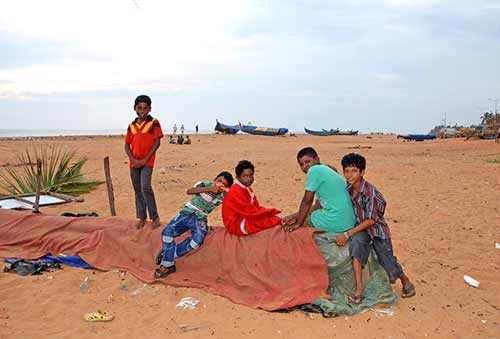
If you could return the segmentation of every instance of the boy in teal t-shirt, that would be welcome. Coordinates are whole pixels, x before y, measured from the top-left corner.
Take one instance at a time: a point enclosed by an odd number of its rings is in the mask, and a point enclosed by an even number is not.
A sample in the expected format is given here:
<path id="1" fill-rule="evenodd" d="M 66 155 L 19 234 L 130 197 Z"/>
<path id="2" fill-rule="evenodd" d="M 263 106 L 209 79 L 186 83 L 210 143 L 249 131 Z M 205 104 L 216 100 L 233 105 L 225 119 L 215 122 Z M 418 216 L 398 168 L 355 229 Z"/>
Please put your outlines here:
<path id="1" fill-rule="evenodd" d="M 331 167 L 321 164 L 317 153 L 312 147 L 307 147 L 298 152 L 297 159 L 303 172 L 307 174 L 305 192 L 298 212 L 284 218 L 283 225 L 286 231 L 292 231 L 303 226 L 310 226 L 324 230 L 328 232 L 341 233 L 345 232 L 353 227 L 356 221 L 353 208 L 345 180 L 334 170 Z M 313 205 L 315 194 L 319 200 Z"/>

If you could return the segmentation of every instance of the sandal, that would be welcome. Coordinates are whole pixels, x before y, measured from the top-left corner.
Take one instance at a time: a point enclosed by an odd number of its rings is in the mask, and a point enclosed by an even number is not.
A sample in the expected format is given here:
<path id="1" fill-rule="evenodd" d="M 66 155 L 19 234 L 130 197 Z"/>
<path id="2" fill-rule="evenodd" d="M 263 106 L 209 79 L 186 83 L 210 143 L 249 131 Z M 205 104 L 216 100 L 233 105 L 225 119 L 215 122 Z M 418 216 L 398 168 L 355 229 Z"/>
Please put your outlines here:
<path id="1" fill-rule="evenodd" d="M 160 226 L 161 224 L 159 216 L 158 218 L 154 219 L 152 222 L 152 228 L 154 229 Z"/>
<path id="2" fill-rule="evenodd" d="M 160 279 L 166 278 L 169 274 L 176 272 L 176 268 L 175 265 L 169 267 L 161 266 L 157 269 L 155 270 L 154 275 L 155 278 Z"/>
<path id="3" fill-rule="evenodd" d="M 141 219 L 137 222 L 136 226 L 136 229 L 140 229 L 143 228 L 146 222 L 146 220 L 142 219 Z"/>
<path id="4" fill-rule="evenodd" d="M 364 299 L 365 298 L 363 294 L 352 294 L 352 295 L 348 297 L 348 301 L 351 303 L 358 305 L 362 303 Z"/>
<path id="5" fill-rule="evenodd" d="M 416 291 L 415 287 L 411 282 L 409 287 L 405 289 L 404 287 L 402 290 L 402 298 L 407 298 L 412 297 L 416 295 Z"/>
<path id="6" fill-rule="evenodd" d="M 110 321 L 114 319 L 114 316 L 105 311 L 100 310 L 96 310 L 98 311 L 92 313 L 88 313 L 84 315 L 84 320 L 91 322 L 103 322 Z"/>

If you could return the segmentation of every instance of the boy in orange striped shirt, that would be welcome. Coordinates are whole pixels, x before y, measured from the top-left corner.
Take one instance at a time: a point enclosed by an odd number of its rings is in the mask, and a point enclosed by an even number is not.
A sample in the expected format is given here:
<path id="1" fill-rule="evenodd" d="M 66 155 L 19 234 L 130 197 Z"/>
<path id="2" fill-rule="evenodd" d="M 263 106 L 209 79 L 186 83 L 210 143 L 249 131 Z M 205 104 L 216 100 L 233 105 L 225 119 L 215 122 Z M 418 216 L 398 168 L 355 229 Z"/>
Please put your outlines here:
<path id="1" fill-rule="evenodd" d="M 136 226 L 139 229 L 143 227 L 147 219 L 146 208 L 149 213 L 152 223 L 153 228 L 160 226 L 160 220 L 158 214 L 153 190 L 151 184 L 151 178 L 157 149 L 160 147 L 160 140 L 163 136 L 162 130 L 159 121 L 149 115 L 151 108 L 151 99 L 145 95 L 140 95 L 135 100 L 134 107 L 137 117 L 134 121 L 129 124 L 125 141 L 125 151 L 130 160 L 130 173 L 133 186 L 135 193 L 136 216 L 139 220 Z"/>

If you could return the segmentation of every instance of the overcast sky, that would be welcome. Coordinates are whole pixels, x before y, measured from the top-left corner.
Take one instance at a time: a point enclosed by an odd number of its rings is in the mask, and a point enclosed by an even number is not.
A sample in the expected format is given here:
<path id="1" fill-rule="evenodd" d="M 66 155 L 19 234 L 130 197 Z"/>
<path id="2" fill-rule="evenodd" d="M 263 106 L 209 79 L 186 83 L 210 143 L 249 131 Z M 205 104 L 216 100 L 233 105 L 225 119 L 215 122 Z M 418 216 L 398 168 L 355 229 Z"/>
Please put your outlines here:
<path id="1" fill-rule="evenodd" d="M 153 114 L 168 131 L 174 122 L 191 129 L 197 123 L 201 129 L 212 129 L 216 118 L 229 124 L 251 121 L 257 125 L 289 128 L 293 130 L 326 128 L 357 129 L 366 132 L 426 132 L 441 121 L 446 111 L 449 122 L 463 124 L 477 123 L 482 112 L 495 106 L 488 98 L 500 98 L 500 0 L 432 0 L 240 1 L 234 0 L 216 1 L 83 0 L 61 1 L 1 1 L 0 10 L 0 113 L 3 128 L 19 129 L 66 128 L 77 129 L 124 128 L 134 118 L 133 101 L 138 94 L 149 94 L 153 100 Z"/>

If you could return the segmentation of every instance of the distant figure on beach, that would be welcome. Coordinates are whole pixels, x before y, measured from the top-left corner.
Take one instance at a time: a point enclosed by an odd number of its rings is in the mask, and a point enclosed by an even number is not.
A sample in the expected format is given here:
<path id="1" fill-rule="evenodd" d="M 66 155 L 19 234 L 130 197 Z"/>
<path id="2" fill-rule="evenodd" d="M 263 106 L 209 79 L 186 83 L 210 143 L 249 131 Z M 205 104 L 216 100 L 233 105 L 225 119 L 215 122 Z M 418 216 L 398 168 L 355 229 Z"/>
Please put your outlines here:
<path id="1" fill-rule="evenodd" d="M 185 128 L 183 123 L 180 128 L 181 134 L 183 135 L 185 131 Z"/>
<path id="2" fill-rule="evenodd" d="M 176 144 L 176 142 L 173 138 L 173 135 L 170 135 L 169 137 L 169 141 L 168 139 L 169 144 Z"/>
<path id="3" fill-rule="evenodd" d="M 186 139 L 184 140 L 183 144 L 191 144 L 191 138 L 190 140 L 189 135 L 186 135 Z"/>
<path id="4" fill-rule="evenodd" d="M 265 208 L 261 206 L 251 186 L 254 181 L 254 165 L 249 161 L 245 160 L 241 160 L 237 165 L 235 169 L 236 175 L 236 179 L 235 183 L 228 192 L 222 206 L 222 218 L 225 226 L 229 233 L 241 236 L 255 233 L 281 224 L 282 220 L 278 215 L 281 211 L 274 208 Z"/>
<path id="5" fill-rule="evenodd" d="M 199 126 L 197 124 L 195 127 L 196 134 L 198 134 L 199 130 Z"/>
<path id="6" fill-rule="evenodd" d="M 184 139 L 182 135 L 180 133 L 177 138 L 177 144 L 182 145 L 184 143 Z"/>
<path id="7" fill-rule="evenodd" d="M 149 96 L 141 95 L 135 98 L 134 109 L 138 117 L 129 124 L 125 141 L 125 151 L 130 160 L 130 175 L 135 193 L 136 217 L 139 219 L 136 225 L 137 230 L 141 228 L 145 225 L 147 218 L 146 208 L 149 213 L 153 228 L 160 226 L 160 219 L 158 215 L 156 203 L 151 181 L 156 152 L 160 145 L 160 140 L 163 136 L 162 130 L 158 120 L 149 115 L 151 108 L 151 100 Z"/>
<path id="8" fill-rule="evenodd" d="M 415 287 L 406 275 L 394 254 L 389 227 L 384 218 L 384 214 L 386 206 L 386 201 L 376 187 L 364 179 L 366 160 L 363 156 L 353 153 L 344 156 L 342 160 L 343 171 L 348 184 L 348 189 L 354 208 L 356 219 L 356 226 L 337 237 L 336 242 L 338 246 L 344 246 L 350 237 L 349 247 L 356 284 L 356 291 L 348 300 L 354 303 L 362 303 L 364 296 L 364 291 L 362 277 L 362 269 L 367 264 L 369 255 L 372 248 L 376 251 L 378 262 L 385 270 L 392 285 L 399 279 L 402 284 L 402 298 L 413 297 L 416 293 Z"/>
<path id="9" fill-rule="evenodd" d="M 177 126 L 174 122 L 173 129 L 173 135 L 176 135 L 177 131 Z"/>
<path id="10" fill-rule="evenodd" d="M 175 258 L 183 256 L 189 252 L 196 249 L 202 245 L 208 231 L 207 220 L 208 214 L 221 204 L 225 196 L 227 191 L 233 185 L 233 178 L 230 173 L 224 171 L 217 175 L 214 182 L 198 182 L 193 187 L 188 189 L 186 193 L 193 196 L 176 217 L 171 220 L 164 229 L 162 233 L 162 251 L 157 255 L 156 262 L 159 266 L 154 273 L 154 277 L 158 279 L 164 278 L 176 271 Z M 189 231 L 192 235 L 178 244 L 173 239 Z"/>

